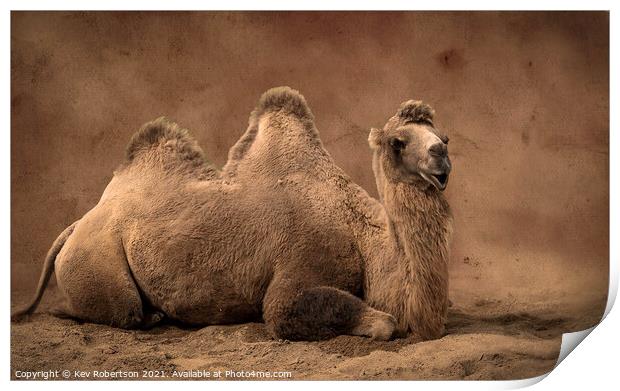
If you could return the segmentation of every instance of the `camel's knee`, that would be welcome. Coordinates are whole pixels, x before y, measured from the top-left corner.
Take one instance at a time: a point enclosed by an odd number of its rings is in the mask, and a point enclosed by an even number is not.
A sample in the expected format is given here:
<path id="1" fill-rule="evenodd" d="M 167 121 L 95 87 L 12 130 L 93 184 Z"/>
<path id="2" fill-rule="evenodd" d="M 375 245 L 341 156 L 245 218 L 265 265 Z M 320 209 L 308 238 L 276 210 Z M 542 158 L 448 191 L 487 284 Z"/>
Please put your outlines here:
<path id="1" fill-rule="evenodd" d="M 100 300 L 103 298 L 99 297 L 98 298 L 86 301 L 74 298 L 69 300 L 69 305 L 60 311 L 56 311 L 54 315 L 62 317 L 69 317 L 95 323 L 107 325 L 118 328 L 129 329 L 139 328 L 143 324 L 145 317 L 143 312 L 141 303 L 134 300 Z"/>
<path id="2" fill-rule="evenodd" d="M 66 316 L 96 323 L 103 324 L 115 327 L 129 329 L 139 327 L 144 318 L 141 298 L 138 291 L 127 282 L 108 280 L 90 284 L 85 284 L 82 280 L 62 278 L 59 282 L 59 286 L 66 300 L 66 305 L 57 312 Z"/>
<path id="3" fill-rule="evenodd" d="M 143 317 L 138 313 L 130 312 L 125 316 L 101 316 L 101 313 L 97 314 L 80 312 L 79 310 L 77 311 L 66 305 L 61 305 L 51 308 L 49 313 L 54 316 L 61 319 L 69 319 L 77 321 L 89 321 L 102 324 L 106 324 L 115 327 L 127 329 L 131 329 L 139 327 L 142 327 L 143 321 Z"/>
<path id="4" fill-rule="evenodd" d="M 124 259 L 116 256 L 111 256 L 106 259 L 84 251 L 69 254 L 56 265 L 56 274 L 59 288 L 66 300 L 66 312 L 72 317 L 91 322 L 127 329 L 140 327 L 144 318 L 142 298 L 134 281 L 127 269 Z M 119 250 L 115 248 L 109 249 L 108 253 Z"/>
<path id="5" fill-rule="evenodd" d="M 283 339 L 296 340 L 319 340 L 331 338 L 343 334 L 349 334 L 358 322 L 358 318 L 364 309 L 365 305 L 360 299 L 346 292 L 330 287 L 312 287 L 304 290 L 287 302 L 279 302 L 274 309 L 266 308 L 265 321 L 275 336 Z"/>

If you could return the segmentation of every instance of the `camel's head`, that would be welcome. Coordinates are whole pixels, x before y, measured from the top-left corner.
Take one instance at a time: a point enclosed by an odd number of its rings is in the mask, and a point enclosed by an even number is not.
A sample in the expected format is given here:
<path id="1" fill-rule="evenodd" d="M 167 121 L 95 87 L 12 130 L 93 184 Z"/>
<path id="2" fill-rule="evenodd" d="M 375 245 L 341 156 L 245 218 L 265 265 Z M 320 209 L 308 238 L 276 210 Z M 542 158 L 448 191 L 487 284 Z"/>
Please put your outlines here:
<path id="1" fill-rule="evenodd" d="M 403 103 L 397 112 L 387 123 L 382 130 L 372 128 L 369 137 L 369 144 L 375 151 L 375 157 L 381 165 L 386 179 L 396 182 L 403 182 L 427 186 L 431 185 L 442 192 L 446 188 L 451 168 L 451 164 L 447 150 L 448 136 L 436 129 L 433 123 L 433 109 L 420 101 L 411 100 Z"/>

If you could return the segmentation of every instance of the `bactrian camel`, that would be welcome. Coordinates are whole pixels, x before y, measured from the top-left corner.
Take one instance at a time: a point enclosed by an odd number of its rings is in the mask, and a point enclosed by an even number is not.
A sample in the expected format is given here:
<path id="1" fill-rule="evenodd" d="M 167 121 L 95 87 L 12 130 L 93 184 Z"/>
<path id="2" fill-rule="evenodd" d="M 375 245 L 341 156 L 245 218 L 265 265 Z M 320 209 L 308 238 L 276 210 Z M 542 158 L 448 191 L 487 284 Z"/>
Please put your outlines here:
<path id="1" fill-rule="evenodd" d="M 34 301 L 13 316 L 14 320 L 34 311 L 53 271 L 67 304 L 60 311 L 67 316 L 123 328 L 149 327 L 164 317 L 191 325 L 230 324 L 262 319 L 276 337 L 293 340 L 318 340 L 345 334 L 365 336 L 382 340 L 412 332 L 428 340 L 443 335 L 448 303 L 448 263 L 452 218 L 444 194 L 451 166 L 447 151 L 447 136 L 433 125 L 433 109 L 419 101 L 405 101 L 382 129 L 371 129 L 368 142 L 374 154 L 373 167 L 380 200 L 372 198 L 336 165 L 321 141 L 305 99 L 297 91 L 282 86 L 265 92 L 250 117 L 248 130 L 232 148 L 222 171 L 205 161 L 202 150 L 186 130 L 162 118 L 146 124 L 130 140 L 124 162 L 119 166 L 97 205 L 69 227 L 56 240 L 46 258 Z"/>

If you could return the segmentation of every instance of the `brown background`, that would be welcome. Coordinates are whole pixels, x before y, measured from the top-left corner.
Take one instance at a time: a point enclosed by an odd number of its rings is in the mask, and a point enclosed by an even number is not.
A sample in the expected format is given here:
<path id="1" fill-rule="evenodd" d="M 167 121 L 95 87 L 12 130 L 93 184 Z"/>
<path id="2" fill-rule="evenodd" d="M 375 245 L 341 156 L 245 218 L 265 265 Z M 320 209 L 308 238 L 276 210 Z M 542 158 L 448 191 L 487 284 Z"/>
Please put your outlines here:
<path id="1" fill-rule="evenodd" d="M 46 251 L 61 230 L 94 206 L 123 156 L 125 144 L 142 123 L 165 114 L 191 130 L 211 161 L 222 167 L 229 149 L 246 128 L 248 115 L 263 90 L 286 84 L 301 91 L 311 105 L 322 140 L 339 165 L 372 195 L 376 193 L 366 138 L 370 127 L 382 126 L 401 101 L 412 98 L 427 101 L 437 110 L 437 124 L 451 135 L 450 150 L 454 167 L 447 194 L 454 211 L 456 232 L 451 268 L 452 300 L 507 298 L 515 303 L 572 302 L 602 298 L 607 292 L 608 263 L 609 103 L 609 13 L 411 13 L 22 13 L 12 13 L 11 40 L 11 74 L 12 298 L 20 300 L 33 289 Z"/>

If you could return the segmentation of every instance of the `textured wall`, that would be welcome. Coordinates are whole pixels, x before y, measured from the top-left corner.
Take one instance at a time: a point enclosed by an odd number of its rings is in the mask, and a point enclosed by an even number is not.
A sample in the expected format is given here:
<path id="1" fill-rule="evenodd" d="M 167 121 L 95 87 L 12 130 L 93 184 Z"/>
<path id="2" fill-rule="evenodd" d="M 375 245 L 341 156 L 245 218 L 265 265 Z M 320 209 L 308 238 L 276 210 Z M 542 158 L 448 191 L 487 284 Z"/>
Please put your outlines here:
<path id="1" fill-rule="evenodd" d="M 448 131 L 454 169 L 447 193 L 455 213 L 456 233 L 452 266 L 453 288 L 488 295 L 562 294 L 567 291 L 606 292 L 608 253 L 609 116 L 608 13 L 180 13 L 12 13 L 11 39 L 12 293 L 33 289 L 46 251 L 60 231 L 95 205 L 121 158 L 128 139 L 142 123 L 165 114 L 193 132 L 211 161 L 222 166 L 229 149 L 246 128 L 248 114 L 264 89 L 285 84 L 302 91 L 311 106 L 324 143 L 339 165 L 372 195 L 376 195 L 367 140 L 368 128 L 382 126 L 401 101 L 411 98 L 422 99 L 436 108 L 438 125 Z"/>

